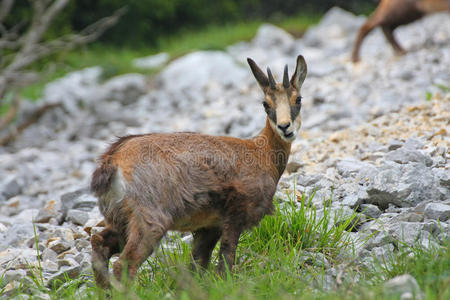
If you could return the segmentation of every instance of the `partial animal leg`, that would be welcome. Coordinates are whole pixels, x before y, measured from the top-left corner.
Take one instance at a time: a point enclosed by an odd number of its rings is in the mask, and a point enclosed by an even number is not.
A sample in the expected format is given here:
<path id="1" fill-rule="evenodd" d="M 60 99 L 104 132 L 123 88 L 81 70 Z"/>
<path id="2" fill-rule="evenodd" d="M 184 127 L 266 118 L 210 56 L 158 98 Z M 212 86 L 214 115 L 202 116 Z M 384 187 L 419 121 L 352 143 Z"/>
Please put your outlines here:
<path id="1" fill-rule="evenodd" d="M 198 230 L 193 233 L 194 238 L 192 254 L 193 262 L 193 266 L 194 268 L 198 265 L 203 268 L 207 268 L 211 257 L 212 252 L 219 239 L 222 234 L 221 228 L 216 227 L 211 228 L 205 228 Z"/>
<path id="2" fill-rule="evenodd" d="M 240 235 L 243 229 L 239 222 L 234 224 L 231 222 L 226 222 L 223 227 L 223 231 L 221 239 L 221 243 L 219 255 L 219 260 L 218 271 L 220 274 L 224 274 L 226 267 L 226 265 L 231 272 L 235 259 L 235 255 Z"/>
<path id="3" fill-rule="evenodd" d="M 113 271 L 116 279 L 121 280 L 122 275 L 128 275 L 130 280 L 134 279 L 138 269 L 140 266 L 148 257 L 153 252 L 154 248 L 159 242 L 167 230 L 162 225 L 140 218 L 132 217 L 128 226 L 128 238 L 122 253 L 117 261 L 113 264 Z M 126 270 L 126 274 L 122 272 Z"/>
<path id="4" fill-rule="evenodd" d="M 97 285 L 105 289 L 109 287 L 109 273 L 108 268 L 109 260 L 113 254 L 120 252 L 120 240 L 118 232 L 113 229 L 108 225 L 103 231 L 97 234 L 92 235 L 91 237 L 92 255 L 91 259 L 94 275 Z"/>
<path id="5" fill-rule="evenodd" d="M 360 29 L 357 36 L 353 49 L 352 54 L 352 61 L 354 62 L 358 62 L 360 58 L 359 56 L 359 52 L 363 41 L 368 34 L 376 27 L 380 24 L 374 17 L 371 17 Z"/>
<path id="6" fill-rule="evenodd" d="M 400 45 L 396 40 L 393 34 L 393 32 L 394 28 L 389 26 L 383 25 L 382 28 L 382 30 L 387 40 L 391 45 L 396 55 L 402 55 L 406 54 L 406 52 Z"/>

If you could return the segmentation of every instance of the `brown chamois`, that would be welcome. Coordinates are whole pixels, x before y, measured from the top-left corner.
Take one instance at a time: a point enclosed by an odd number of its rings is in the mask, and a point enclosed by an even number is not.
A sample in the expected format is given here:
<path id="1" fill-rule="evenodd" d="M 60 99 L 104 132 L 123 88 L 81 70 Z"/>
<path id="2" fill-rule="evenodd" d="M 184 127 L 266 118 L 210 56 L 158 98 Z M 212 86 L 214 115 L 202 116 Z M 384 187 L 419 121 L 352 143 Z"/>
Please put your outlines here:
<path id="1" fill-rule="evenodd" d="M 196 133 L 150 134 L 127 136 L 117 139 L 101 157 L 98 168 L 94 171 L 90 187 L 98 198 L 100 211 L 104 215 L 106 226 L 102 232 L 91 236 L 93 270 L 97 284 L 103 287 L 109 287 L 108 261 L 114 253 L 122 253 L 113 266 L 113 274 L 119 281 L 123 270 L 133 279 L 140 265 L 146 260 L 167 230 L 193 231 L 193 266 L 207 267 L 214 247 L 220 238 L 220 252 L 218 271 L 222 273 L 226 266 L 231 269 L 235 259 L 235 252 L 241 232 L 257 224 L 262 218 L 273 210 L 273 197 L 278 182 L 286 166 L 290 152 L 291 144 L 301 126 L 301 98 L 300 90 L 307 73 L 307 68 L 304 58 L 299 55 L 293 76 L 289 79 L 287 64 L 284 70 L 283 82 L 277 84 L 268 67 L 266 76 L 251 58 L 247 59 L 251 69 L 264 94 L 263 105 L 267 115 L 265 128 L 256 137 L 249 139 L 211 136 Z"/>
<path id="2" fill-rule="evenodd" d="M 372 30 L 378 26 L 381 26 L 383 33 L 388 41 L 391 45 L 396 55 L 404 55 L 406 52 L 395 39 L 393 32 L 398 26 L 408 24 L 419 19 L 428 14 L 443 11 L 450 11 L 450 0 L 381 0 L 380 3 L 372 15 L 368 19 L 366 23 L 360 28 L 352 52 L 352 62 L 358 62 L 360 58 L 359 55 L 360 48 L 364 39 Z"/>

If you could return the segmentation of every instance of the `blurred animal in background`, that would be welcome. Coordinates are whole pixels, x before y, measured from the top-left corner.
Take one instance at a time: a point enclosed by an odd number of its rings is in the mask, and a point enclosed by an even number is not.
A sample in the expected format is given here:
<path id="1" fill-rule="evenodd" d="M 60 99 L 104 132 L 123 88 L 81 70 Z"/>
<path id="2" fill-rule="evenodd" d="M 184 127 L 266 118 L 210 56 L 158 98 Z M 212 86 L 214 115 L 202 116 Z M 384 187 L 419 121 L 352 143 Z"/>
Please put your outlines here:
<path id="1" fill-rule="evenodd" d="M 359 52 L 363 41 L 370 32 L 378 26 L 380 26 L 387 40 L 391 45 L 396 55 L 404 55 L 406 52 L 397 41 L 394 36 L 393 31 L 399 26 L 408 24 L 419 19 L 428 14 L 444 11 L 450 11 L 450 0 L 381 0 L 380 3 L 374 12 L 360 29 L 355 42 L 352 53 L 352 61 L 356 62 L 360 60 Z"/>

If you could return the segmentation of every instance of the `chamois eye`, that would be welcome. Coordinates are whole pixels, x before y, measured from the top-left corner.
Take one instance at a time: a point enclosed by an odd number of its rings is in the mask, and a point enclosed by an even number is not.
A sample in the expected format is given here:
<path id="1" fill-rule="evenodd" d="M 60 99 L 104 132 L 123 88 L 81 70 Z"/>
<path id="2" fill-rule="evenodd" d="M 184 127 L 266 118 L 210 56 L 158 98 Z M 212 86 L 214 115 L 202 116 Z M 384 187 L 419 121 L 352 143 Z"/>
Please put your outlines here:
<path id="1" fill-rule="evenodd" d="M 269 104 L 265 101 L 264 100 L 263 105 L 266 110 L 270 109 L 270 108 Z"/>
<path id="2" fill-rule="evenodd" d="M 296 99 L 296 103 L 297 105 L 301 104 L 302 97 L 300 96 L 299 95 Z"/>

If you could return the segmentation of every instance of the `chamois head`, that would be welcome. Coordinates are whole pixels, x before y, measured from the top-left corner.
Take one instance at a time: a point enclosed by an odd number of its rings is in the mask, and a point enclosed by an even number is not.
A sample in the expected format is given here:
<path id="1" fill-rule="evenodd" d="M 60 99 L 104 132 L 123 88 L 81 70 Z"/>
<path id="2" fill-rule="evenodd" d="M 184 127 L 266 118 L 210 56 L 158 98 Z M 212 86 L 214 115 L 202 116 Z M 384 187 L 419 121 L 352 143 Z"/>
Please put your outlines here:
<path id="1" fill-rule="evenodd" d="M 294 140 L 301 125 L 301 115 L 300 113 L 302 96 L 301 98 L 300 90 L 307 73 L 307 66 L 303 56 L 299 55 L 297 59 L 296 69 L 293 75 L 289 80 L 288 67 L 286 64 L 284 71 L 283 82 L 277 84 L 269 68 L 267 68 L 267 77 L 252 59 L 247 59 L 254 76 L 259 84 L 264 93 L 264 98 L 263 105 L 267 114 L 272 129 L 285 141 L 289 143 Z"/>

